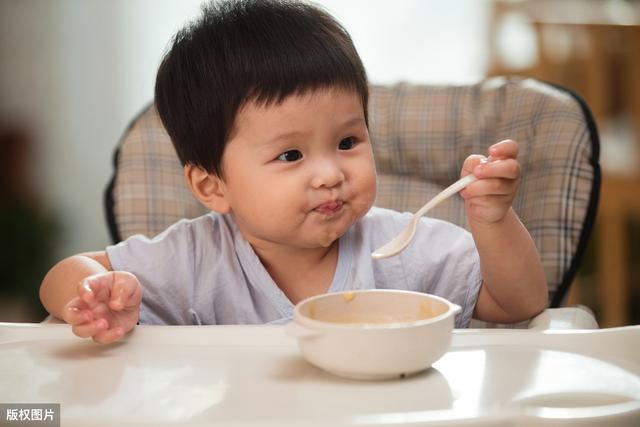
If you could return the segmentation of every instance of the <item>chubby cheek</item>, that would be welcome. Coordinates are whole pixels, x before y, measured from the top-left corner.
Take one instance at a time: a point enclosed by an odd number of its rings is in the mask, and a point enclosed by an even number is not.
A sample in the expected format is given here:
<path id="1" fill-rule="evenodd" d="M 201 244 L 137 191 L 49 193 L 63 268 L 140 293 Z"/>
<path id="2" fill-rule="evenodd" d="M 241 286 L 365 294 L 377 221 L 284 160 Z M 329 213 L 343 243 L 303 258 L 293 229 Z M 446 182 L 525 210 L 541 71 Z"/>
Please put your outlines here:
<path id="1" fill-rule="evenodd" d="M 357 209 L 364 215 L 374 203 L 377 189 L 377 183 L 375 165 L 371 159 L 371 162 L 366 162 L 359 170 L 354 177 L 356 193 L 354 198 L 357 205 Z"/>
<path id="2" fill-rule="evenodd" d="M 268 218 L 275 221 L 280 221 L 288 212 L 290 213 L 293 206 L 298 198 L 295 197 L 295 189 L 291 187 L 290 182 L 286 182 L 271 183 L 267 180 L 263 180 L 259 185 L 255 185 L 249 190 L 244 195 L 246 205 L 251 206 L 250 210 L 258 214 L 263 218 Z"/>
<path id="3" fill-rule="evenodd" d="M 285 220 L 292 217 L 293 202 L 293 198 L 289 189 L 280 187 L 276 192 L 264 185 L 254 185 L 246 190 L 243 195 L 242 200 L 236 203 L 232 211 L 236 222 L 247 239 L 250 235 L 256 238 L 270 240 L 274 239 L 278 240 L 286 237 L 286 229 L 282 226 L 290 222 Z"/>

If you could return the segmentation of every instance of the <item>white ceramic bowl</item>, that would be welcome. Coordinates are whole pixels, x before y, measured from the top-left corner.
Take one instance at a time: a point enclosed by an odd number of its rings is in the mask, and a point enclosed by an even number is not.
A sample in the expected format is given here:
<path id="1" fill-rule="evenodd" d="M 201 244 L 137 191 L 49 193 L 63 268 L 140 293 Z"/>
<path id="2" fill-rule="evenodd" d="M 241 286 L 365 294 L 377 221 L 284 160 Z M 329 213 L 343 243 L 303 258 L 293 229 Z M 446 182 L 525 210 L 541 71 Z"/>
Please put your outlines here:
<path id="1" fill-rule="evenodd" d="M 296 305 L 292 322 L 286 325 L 286 332 L 297 339 L 302 354 L 307 361 L 326 371 L 342 377 L 358 379 L 385 379 L 410 375 L 426 369 L 446 352 L 450 345 L 455 315 L 461 308 L 443 298 L 423 293 L 393 290 L 363 290 L 319 295 L 302 301 Z"/>

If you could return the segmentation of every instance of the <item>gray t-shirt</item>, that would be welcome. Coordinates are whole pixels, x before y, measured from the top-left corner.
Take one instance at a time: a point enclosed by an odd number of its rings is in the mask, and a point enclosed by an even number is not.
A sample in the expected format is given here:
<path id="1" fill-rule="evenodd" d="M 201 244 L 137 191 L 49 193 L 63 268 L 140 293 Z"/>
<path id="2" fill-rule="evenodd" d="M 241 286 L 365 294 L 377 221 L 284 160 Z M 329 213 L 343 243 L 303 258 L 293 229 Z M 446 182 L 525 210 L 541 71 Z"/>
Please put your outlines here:
<path id="1" fill-rule="evenodd" d="M 249 244 L 239 232 L 231 216 L 212 213 L 195 219 L 179 221 L 153 239 L 137 235 L 106 249 L 113 269 L 131 272 L 137 276 L 143 288 L 143 297 L 140 313 L 140 324 L 249 324 L 284 323 L 292 317 L 294 306 L 274 282 Z M 471 235 L 466 230 L 446 222 L 430 218 L 422 218 L 412 243 L 398 256 L 380 260 L 372 259 L 370 253 L 397 235 L 409 221 L 411 214 L 373 207 L 367 215 L 351 227 L 339 240 L 339 252 L 336 270 L 328 292 L 364 289 L 399 289 L 431 293 L 445 298 L 461 306 L 463 311 L 456 317 L 456 327 L 467 327 L 472 316 L 481 282 L 479 257 Z"/>

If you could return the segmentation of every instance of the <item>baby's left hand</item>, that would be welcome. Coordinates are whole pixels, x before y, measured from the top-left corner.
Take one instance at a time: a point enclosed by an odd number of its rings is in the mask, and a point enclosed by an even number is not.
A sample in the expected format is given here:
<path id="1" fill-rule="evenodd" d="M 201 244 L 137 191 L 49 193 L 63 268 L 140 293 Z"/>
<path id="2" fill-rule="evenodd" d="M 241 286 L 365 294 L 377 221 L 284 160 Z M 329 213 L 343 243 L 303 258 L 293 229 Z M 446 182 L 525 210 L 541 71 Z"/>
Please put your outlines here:
<path id="1" fill-rule="evenodd" d="M 520 175 L 520 165 L 516 158 L 518 154 L 518 144 L 511 140 L 504 140 L 489 147 L 489 158 L 481 155 L 471 155 L 464 162 L 461 174 L 463 176 L 472 173 L 479 179 L 459 193 L 464 199 L 468 217 L 470 222 L 494 223 L 499 222 L 504 218 L 510 208 L 516 192 Z"/>

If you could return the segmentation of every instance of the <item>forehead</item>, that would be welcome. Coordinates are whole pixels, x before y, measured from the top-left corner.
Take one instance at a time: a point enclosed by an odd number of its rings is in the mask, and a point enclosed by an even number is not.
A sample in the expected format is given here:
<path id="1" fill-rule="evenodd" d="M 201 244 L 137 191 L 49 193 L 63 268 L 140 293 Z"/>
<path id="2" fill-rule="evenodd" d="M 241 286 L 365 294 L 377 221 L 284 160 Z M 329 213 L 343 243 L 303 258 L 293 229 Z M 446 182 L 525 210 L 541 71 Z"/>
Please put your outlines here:
<path id="1" fill-rule="evenodd" d="M 263 132 L 270 132 L 275 128 L 284 128 L 326 125 L 328 121 L 340 121 L 348 117 L 359 116 L 364 118 L 364 110 L 360 96 L 356 91 L 334 88 L 330 88 L 289 95 L 282 102 L 260 103 L 249 101 L 239 110 L 235 120 L 233 134 L 239 134 L 252 129 Z"/>

